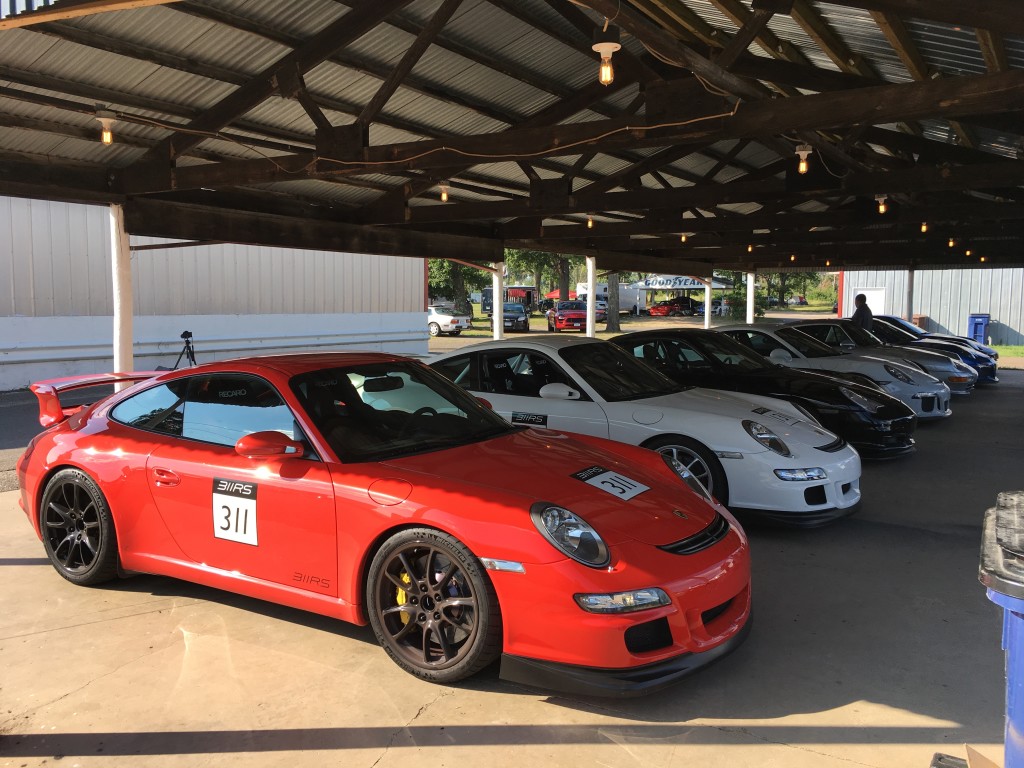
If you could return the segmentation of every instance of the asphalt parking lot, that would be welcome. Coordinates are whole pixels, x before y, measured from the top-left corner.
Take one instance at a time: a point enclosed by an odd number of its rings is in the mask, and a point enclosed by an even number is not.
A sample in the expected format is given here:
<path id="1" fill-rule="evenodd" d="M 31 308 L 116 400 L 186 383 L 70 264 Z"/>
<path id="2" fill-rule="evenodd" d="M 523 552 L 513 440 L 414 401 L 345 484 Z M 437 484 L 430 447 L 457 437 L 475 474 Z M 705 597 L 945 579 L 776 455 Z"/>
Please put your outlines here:
<path id="1" fill-rule="evenodd" d="M 999 610 L 988 601 L 976 577 L 982 514 L 1000 491 L 1024 488 L 1024 371 L 1005 371 L 1001 383 L 955 400 L 951 419 L 919 428 L 916 455 L 863 467 L 864 506 L 858 515 L 823 529 L 803 532 L 751 527 L 754 579 L 754 629 L 745 645 L 726 660 L 666 691 L 641 699 L 618 701 L 555 696 L 505 683 L 492 670 L 458 688 L 425 684 L 400 671 L 376 645 L 369 630 L 164 578 L 141 576 L 98 589 L 74 588 L 51 569 L 12 492 L 0 492 L 0 654 L 3 709 L 0 713 L 0 765 L 154 766 L 191 765 L 395 766 L 428 759 L 433 765 L 658 766 L 927 766 L 936 751 L 963 756 L 966 741 L 994 758 L 1001 754 L 1004 685 Z"/>

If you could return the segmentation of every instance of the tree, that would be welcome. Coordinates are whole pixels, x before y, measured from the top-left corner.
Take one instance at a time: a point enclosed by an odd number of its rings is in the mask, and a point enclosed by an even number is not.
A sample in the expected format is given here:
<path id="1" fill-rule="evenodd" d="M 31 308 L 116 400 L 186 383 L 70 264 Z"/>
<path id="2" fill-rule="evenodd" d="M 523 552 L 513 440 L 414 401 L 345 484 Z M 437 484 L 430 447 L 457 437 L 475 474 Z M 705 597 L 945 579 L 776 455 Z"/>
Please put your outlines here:
<path id="1" fill-rule="evenodd" d="M 428 264 L 428 294 L 432 297 L 443 297 L 453 301 L 458 311 L 471 313 L 468 291 L 479 289 L 490 283 L 490 274 L 484 271 L 461 265 L 445 259 L 429 259 Z"/>
<path id="2" fill-rule="evenodd" d="M 612 272 L 607 275 L 608 291 L 608 296 L 607 319 L 606 330 L 612 332 L 621 332 L 620 317 L 619 313 L 620 307 L 619 272 Z"/>

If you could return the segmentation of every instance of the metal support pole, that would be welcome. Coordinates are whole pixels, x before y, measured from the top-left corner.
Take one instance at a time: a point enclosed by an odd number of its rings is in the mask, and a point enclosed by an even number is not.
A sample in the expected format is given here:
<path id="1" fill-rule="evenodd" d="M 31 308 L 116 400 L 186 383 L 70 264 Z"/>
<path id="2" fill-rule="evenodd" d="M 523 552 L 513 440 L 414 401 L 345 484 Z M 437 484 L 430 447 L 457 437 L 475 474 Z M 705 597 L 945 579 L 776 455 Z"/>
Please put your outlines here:
<path id="1" fill-rule="evenodd" d="M 712 312 L 712 293 L 713 275 L 704 285 L 704 328 L 709 330 L 711 324 L 710 319 Z"/>
<path id="2" fill-rule="evenodd" d="M 912 264 L 907 274 L 906 304 L 904 318 L 909 322 L 913 322 L 914 287 L 915 272 Z"/>
<path id="3" fill-rule="evenodd" d="M 504 277 L 504 270 L 505 266 L 504 262 L 496 262 L 494 265 L 494 271 L 492 274 L 492 314 L 493 336 L 494 340 L 500 340 L 504 338 L 503 329 Z"/>
<path id="4" fill-rule="evenodd" d="M 586 256 L 587 278 L 587 294 L 586 335 L 592 338 L 596 336 L 596 303 L 597 299 L 596 284 L 596 257 L 590 256 Z"/>
<path id="5" fill-rule="evenodd" d="M 109 210 L 111 247 L 113 310 L 113 367 L 115 372 L 129 372 L 134 370 L 133 355 L 133 299 L 130 254 L 130 240 L 124 226 L 123 206 L 111 204 Z M 118 390 L 124 385 L 118 385 Z"/>
<path id="6" fill-rule="evenodd" d="M 755 317 L 755 302 L 756 276 L 756 272 L 747 272 L 746 320 L 747 324 L 753 324 Z"/>

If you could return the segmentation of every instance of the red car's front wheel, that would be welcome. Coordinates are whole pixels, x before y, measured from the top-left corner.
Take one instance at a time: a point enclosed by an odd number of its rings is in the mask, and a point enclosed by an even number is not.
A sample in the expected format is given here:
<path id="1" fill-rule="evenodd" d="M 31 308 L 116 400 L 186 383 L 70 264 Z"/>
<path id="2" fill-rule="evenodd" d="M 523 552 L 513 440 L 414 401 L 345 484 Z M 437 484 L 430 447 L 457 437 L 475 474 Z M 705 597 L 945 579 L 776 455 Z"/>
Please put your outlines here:
<path id="1" fill-rule="evenodd" d="M 367 608 L 371 625 L 379 642 L 398 665 L 415 676 L 434 682 L 449 683 L 471 676 L 500 656 L 502 641 L 502 623 L 495 592 L 480 563 L 464 545 L 452 536 L 433 529 L 420 528 L 401 531 L 386 541 L 371 562 L 367 587 Z"/>

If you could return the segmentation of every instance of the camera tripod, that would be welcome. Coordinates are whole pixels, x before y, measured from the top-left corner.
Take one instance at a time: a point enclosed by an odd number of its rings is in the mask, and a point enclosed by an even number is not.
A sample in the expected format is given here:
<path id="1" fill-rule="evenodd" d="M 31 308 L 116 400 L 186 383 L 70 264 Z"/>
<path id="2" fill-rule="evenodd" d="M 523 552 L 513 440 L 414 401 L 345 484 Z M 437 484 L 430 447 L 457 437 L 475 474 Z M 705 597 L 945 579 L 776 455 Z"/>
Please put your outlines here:
<path id="1" fill-rule="evenodd" d="M 176 370 L 184 357 L 188 363 L 189 367 L 197 366 L 192 340 L 193 334 L 187 330 L 181 333 L 180 337 L 183 341 L 183 347 L 177 358 L 172 370 Z"/>

